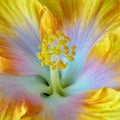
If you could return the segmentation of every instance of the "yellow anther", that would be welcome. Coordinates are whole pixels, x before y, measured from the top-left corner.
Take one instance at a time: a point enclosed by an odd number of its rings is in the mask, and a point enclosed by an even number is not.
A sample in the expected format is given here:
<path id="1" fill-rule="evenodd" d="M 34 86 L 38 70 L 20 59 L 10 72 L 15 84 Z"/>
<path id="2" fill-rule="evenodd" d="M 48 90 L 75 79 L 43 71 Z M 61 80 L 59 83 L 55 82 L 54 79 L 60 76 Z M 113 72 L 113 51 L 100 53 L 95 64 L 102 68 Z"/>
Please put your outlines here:
<path id="1" fill-rule="evenodd" d="M 72 50 L 76 50 L 76 46 L 72 46 Z"/>
<path id="2" fill-rule="evenodd" d="M 59 38 L 55 35 L 53 36 L 52 37 L 53 41 L 57 40 Z"/>
<path id="3" fill-rule="evenodd" d="M 60 60 L 57 65 L 59 66 L 57 67 L 61 70 L 65 68 L 66 66 L 65 62 L 64 64 L 62 60 Z"/>
<path id="4" fill-rule="evenodd" d="M 51 63 L 50 61 L 50 66 L 53 66 L 54 65 L 54 61 L 52 61 Z"/>
<path id="5" fill-rule="evenodd" d="M 69 50 L 65 50 L 63 53 L 65 54 L 65 56 L 69 54 Z"/>
<path id="6" fill-rule="evenodd" d="M 74 51 L 72 51 L 72 55 L 76 55 L 76 52 Z"/>
<path id="7" fill-rule="evenodd" d="M 68 54 L 67 58 L 71 61 L 75 60 L 74 59 L 73 56 L 69 56 Z"/>
<path id="8" fill-rule="evenodd" d="M 70 38 L 66 37 L 65 41 L 68 42 L 72 41 L 71 40 Z"/>
<path id="9" fill-rule="evenodd" d="M 39 52 L 37 56 L 39 58 L 37 59 L 42 59 L 42 56 Z"/>
<path id="10" fill-rule="evenodd" d="M 45 59 L 48 59 L 46 60 L 50 59 L 50 55 L 51 54 L 47 53 L 43 56 L 45 56 Z"/>
<path id="11" fill-rule="evenodd" d="M 56 66 L 56 65 L 52 65 L 54 66 L 51 66 L 54 71 L 57 67 Z"/>
<path id="12" fill-rule="evenodd" d="M 69 50 L 69 47 L 65 45 L 64 44 L 64 48 L 65 50 Z"/>
<path id="13" fill-rule="evenodd" d="M 45 65 L 49 65 L 50 63 L 51 62 L 47 61 L 46 60 Z"/>
<path id="14" fill-rule="evenodd" d="M 43 62 L 40 63 L 42 64 L 40 65 L 45 66 L 45 63 Z"/>
<path id="15" fill-rule="evenodd" d="M 48 39 L 45 39 L 45 37 L 42 41 L 42 43 L 47 44 L 48 43 Z"/>
<path id="16" fill-rule="evenodd" d="M 55 49 L 54 52 L 56 55 L 60 55 L 61 54 L 61 50 L 59 49 Z"/>
<path id="17" fill-rule="evenodd" d="M 57 69 L 61 70 L 65 69 L 68 65 L 68 62 L 63 62 L 63 60 L 61 59 L 65 58 L 69 60 L 69 61 L 73 61 L 74 59 L 74 55 L 76 54 L 75 49 L 76 51 L 76 46 L 72 46 L 71 49 L 67 44 L 69 41 L 70 43 L 70 38 L 69 38 L 62 33 L 63 32 L 57 31 L 57 32 L 54 36 L 53 34 L 43 39 L 41 46 L 39 46 L 40 52 L 39 54 L 38 52 L 38 56 L 37 54 L 39 60 L 41 60 L 41 65 L 44 66 L 50 66 L 53 70 Z"/>
<path id="18" fill-rule="evenodd" d="M 54 40 L 51 38 L 49 38 L 48 41 L 48 43 L 52 43 Z"/>
<path id="19" fill-rule="evenodd" d="M 42 51 L 44 51 L 48 50 L 48 46 L 43 45 L 42 47 Z"/>
<path id="20" fill-rule="evenodd" d="M 64 37 L 65 36 L 64 33 L 60 32 L 62 31 L 58 31 L 56 32 L 58 36 L 63 36 Z"/>
<path id="21" fill-rule="evenodd" d="M 65 45 L 66 43 L 66 41 L 64 40 L 59 40 L 59 45 Z"/>
<path id="22" fill-rule="evenodd" d="M 62 60 L 59 60 L 58 63 L 59 66 L 62 66 L 64 64 Z"/>

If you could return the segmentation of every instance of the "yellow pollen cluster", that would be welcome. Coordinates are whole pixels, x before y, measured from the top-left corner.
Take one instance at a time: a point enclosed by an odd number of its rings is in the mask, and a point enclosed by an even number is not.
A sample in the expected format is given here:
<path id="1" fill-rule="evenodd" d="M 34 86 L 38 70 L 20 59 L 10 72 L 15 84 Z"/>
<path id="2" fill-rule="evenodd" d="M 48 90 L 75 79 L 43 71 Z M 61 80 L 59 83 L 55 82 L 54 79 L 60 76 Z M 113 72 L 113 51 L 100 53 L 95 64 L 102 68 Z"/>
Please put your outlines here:
<path id="1" fill-rule="evenodd" d="M 61 70 L 67 67 L 68 66 L 68 62 L 63 62 L 63 59 L 68 59 L 69 61 L 73 61 L 74 59 L 74 57 L 76 53 L 76 46 L 72 46 L 71 48 L 67 46 L 67 42 L 68 44 L 71 40 L 61 32 L 60 31 L 56 31 L 58 32 L 54 35 L 46 36 L 48 37 L 44 38 L 40 46 L 39 45 L 40 52 L 38 54 L 38 59 L 41 60 L 41 65 L 44 66 L 50 66 L 53 70 L 57 69 Z"/>

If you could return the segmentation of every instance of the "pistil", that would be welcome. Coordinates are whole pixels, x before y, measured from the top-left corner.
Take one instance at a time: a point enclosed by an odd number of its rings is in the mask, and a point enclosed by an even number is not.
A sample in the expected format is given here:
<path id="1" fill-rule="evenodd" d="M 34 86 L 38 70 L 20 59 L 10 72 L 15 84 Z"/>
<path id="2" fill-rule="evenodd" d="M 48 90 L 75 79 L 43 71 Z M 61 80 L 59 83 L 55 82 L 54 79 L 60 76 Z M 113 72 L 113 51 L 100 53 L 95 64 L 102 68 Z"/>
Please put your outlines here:
<path id="1" fill-rule="evenodd" d="M 52 94 L 56 93 L 61 95 L 62 97 L 63 95 L 63 90 L 60 77 L 59 74 L 59 70 L 55 69 L 57 70 L 53 70 L 51 67 L 50 69 L 50 87 L 52 91 Z"/>

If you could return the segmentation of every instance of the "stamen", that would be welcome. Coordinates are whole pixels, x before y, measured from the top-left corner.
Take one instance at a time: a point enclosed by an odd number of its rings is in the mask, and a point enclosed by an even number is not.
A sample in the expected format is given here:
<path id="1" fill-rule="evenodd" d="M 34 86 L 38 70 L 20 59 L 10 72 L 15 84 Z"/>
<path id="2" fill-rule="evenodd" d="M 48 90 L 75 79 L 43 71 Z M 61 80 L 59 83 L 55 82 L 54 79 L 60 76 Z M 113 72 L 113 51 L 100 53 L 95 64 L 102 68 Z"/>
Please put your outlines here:
<path id="1" fill-rule="evenodd" d="M 38 54 L 38 59 L 42 61 L 41 64 L 43 66 L 50 66 L 53 70 L 57 69 L 61 70 L 67 67 L 68 66 L 68 62 L 63 62 L 63 59 L 68 59 L 69 61 L 73 61 L 74 59 L 74 57 L 76 53 L 76 46 L 72 46 L 71 49 L 68 45 L 67 47 L 67 43 L 69 43 L 71 41 L 69 37 L 65 36 L 64 33 L 63 33 L 59 31 L 56 31 L 58 32 L 54 35 L 47 36 L 47 37 L 43 39 L 41 46 L 37 47 L 41 50 L 40 51 Z"/>

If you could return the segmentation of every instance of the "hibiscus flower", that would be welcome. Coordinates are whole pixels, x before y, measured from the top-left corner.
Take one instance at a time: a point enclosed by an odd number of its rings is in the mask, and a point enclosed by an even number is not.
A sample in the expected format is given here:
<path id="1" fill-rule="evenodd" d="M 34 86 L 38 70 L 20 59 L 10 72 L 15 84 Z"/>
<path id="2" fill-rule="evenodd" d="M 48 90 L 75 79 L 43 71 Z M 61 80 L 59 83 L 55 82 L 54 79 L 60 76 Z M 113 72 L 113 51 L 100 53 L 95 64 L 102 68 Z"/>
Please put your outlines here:
<path id="1" fill-rule="evenodd" d="M 120 0 L 0 0 L 0 120 L 97 120 L 120 120 L 120 95 L 119 91 L 120 85 L 120 28 L 119 29 L 120 21 Z"/>

